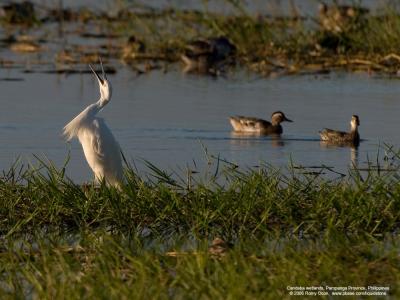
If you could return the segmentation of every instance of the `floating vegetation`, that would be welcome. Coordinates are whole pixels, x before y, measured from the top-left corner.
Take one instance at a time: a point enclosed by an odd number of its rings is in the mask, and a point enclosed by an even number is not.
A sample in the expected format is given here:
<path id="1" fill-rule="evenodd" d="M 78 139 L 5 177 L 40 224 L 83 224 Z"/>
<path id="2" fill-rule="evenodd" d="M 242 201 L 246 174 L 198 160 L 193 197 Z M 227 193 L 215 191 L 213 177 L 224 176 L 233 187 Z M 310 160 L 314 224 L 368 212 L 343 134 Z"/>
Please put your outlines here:
<path id="1" fill-rule="evenodd" d="M 30 1 L 24 1 L 20 3 L 14 2 L 0 6 L 0 20 L 5 23 L 12 24 L 17 24 L 26 25 L 30 26 L 34 24 L 38 21 L 36 16 L 34 4 Z"/>
<path id="2" fill-rule="evenodd" d="M 33 6 L 33 9 L 21 8 L 10 9 L 3 5 L 2 23 L 8 35 L 2 38 L 2 43 L 7 47 L 10 33 L 19 41 L 19 35 L 26 34 L 26 24 L 34 24 L 27 32 L 43 41 L 39 44 L 32 42 L 11 44 L 14 50 L 20 52 L 51 52 L 45 57 L 54 57 L 59 62 L 64 53 L 68 53 L 61 61 L 70 64 L 78 64 L 87 63 L 86 53 L 121 60 L 135 68 L 145 60 L 154 65 L 161 61 L 166 64 L 193 61 L 184 58 L 200 56 L 189 49 L 194 41 L 210 42 L 220 37 L 226 38 L 236 50 L 234 55 L 230 55 L 229 64 L 216 64 L 210 56 L 200 55 L 206 66 L 217 74 L 221 71 L 226 71 L 226 67 L 237 65 L 259 73 L 265 76 L 288 75 L 325 74 L 337 70 L 361 71 L 371 73 L 397 75 L 400 34 L 400 18 L 394 7 L 389 6 L 374 14 L 359 6 L 329 6 L 321 3 L 319 11 L 315 12 L 316 17 L 303 18 L 294 12 L 292 16 L 282 17 L 273 17 L 269 15 L 251 15 L 237 2 L 227 1 L 226 6 L 230 5 L 235 8 L 232 14 L 224 15 L 215 13 L 174 9 L 169 8 L 164 10 L 135 6 L 123 1 L 119 3 L 119 10 L 112 12 L 94 12 L 87 8 L 74 11 L 61 6 L 57 9 L 38 6 L 26 1 L 16 6 Z M 19 17 L 6 17 L 11 11 Z M 60 26 L 50 26 L 53 22 Z"/>
<path id="3" fill-rule="evenodd" d="M 22 41 L 20 42 L 15 42 L 10 45 L 10 50 L 11 50 L 15 52 L 20 52 L 25 53 L 23 52 L 31 53 L 38 52 L 42 50 L 42 48 L 36 43 L 32 41 Z"/>

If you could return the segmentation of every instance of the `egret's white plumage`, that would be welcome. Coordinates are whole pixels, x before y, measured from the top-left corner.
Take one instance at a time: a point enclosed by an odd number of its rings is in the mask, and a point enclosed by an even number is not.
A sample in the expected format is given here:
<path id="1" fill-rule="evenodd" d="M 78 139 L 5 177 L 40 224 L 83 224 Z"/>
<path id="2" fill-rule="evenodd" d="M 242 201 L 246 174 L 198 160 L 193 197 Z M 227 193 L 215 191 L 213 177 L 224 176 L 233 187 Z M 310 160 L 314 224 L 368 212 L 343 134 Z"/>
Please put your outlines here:
<path id="1" fill-rule="evenodd" d="M 102 65 L 102 77 L 97 74 L 90 65 L 90 67 L 98 80 L 100 91 L 100 98 L 97 102 L 90 105 L 86 108 L 63 128 L 63 133 L 68 141 L 75 137 L 78 138 L 82 146 L 86 159 L 94 174 L 97 181 L 105 180 L 109 185 L 119 186 L 123 179 L 123 171 L 120 147 L 112 133 L 102 118 L 97 117 L 97 113 L 102 110 L 105 105 L 110 101 L 112 93 L 111 84 L 107 79 Z"/>

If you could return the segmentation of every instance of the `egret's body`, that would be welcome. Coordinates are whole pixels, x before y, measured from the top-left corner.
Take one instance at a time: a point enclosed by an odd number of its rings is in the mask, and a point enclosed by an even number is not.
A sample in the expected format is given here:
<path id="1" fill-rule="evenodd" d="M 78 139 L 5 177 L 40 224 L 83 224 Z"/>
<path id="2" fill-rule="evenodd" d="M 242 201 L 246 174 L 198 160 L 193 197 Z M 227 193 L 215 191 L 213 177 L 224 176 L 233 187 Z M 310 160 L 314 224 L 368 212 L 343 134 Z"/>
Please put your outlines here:
<path id="1" fill-rule="evenodd" d="M 97 102 L 90 105 L 64 127 L 64 134 L 68 141 L 77 136 L 82 146 L 86 160 L 94 173 L 96 181 L 100 181 L 105 180 L 108 185 L 119 186 L 123 179 L 123 171 L 120 147 L 112 133 L 102 118 L 97 117 L 97 113 L 111 100 L 111 85 L 108 81 L 103 70 L 103 79 L 92 69 L 96 76 L 99 82 L 100 92 L 100 98 Z"/>

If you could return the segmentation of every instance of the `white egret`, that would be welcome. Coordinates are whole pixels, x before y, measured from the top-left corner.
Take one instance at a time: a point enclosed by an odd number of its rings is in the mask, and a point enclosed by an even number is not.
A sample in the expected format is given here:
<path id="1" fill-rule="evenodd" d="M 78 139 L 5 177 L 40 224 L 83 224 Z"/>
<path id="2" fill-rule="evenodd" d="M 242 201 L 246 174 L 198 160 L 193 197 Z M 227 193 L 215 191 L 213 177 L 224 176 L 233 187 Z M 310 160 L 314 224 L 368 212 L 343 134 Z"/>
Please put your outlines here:
<path id="1" fill-rule="evenodd" d="M 63 133 L 68 141 L 75 137 L 78 138 L 82 146 L 87 162 L 94 173 L 95 179 L 98 183 L 104 179 L 107 184 L 119 187 L 123 179 L 123 171 L 120 146 L 105 122 L 104 119 L 97 117 L 97 113 L 101 111 L 104 107 L 111 100 L 112 92 L 111 84 L 107 79 L 101 60 L 100 61 L 102 72 L 102 77 L 89 65 L 90 68 L 93 72 L 98 80 L 100 92 L 100 98 L 97 102 L 92 104 L 87 107 L 63 128 Z"/>

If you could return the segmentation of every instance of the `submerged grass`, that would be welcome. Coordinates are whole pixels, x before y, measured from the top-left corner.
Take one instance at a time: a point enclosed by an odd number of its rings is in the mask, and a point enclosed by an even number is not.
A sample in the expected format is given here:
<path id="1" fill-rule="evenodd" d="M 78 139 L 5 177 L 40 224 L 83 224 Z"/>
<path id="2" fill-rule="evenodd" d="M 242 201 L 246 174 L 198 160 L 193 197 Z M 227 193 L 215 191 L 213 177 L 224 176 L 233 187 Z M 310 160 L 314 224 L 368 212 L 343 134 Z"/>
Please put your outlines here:
<path id="1" fill-rule="evenodd" d="M 399 296 L 400 264 L 399 255 L 400 187 L 398 172 L 371 171 L 363 174 L 353 170 L 349 178 L 337 180 L 327 179 L 319 175 L 306 175 L 301 171 L 284 172 L 267 166 L 254 170 L 241 170 L 233 165 L 217 161 L 217 171 L 210 172 L 207 180 L 196 178 L 194 174 L 185 179 L 173 178 L 167 173 L 148 163 L 153 176 L 148 179 L 141 178 L 129 166 L 126 172 L 126 184 L 119 190 L 102 185 L 77 185 L 65 177 L 64 170 L 41 162 L 38 168 L 19 169 L 15 165 L 0 179 L 0 294 L 6 299 L 30 297 L 43 299 L 58 298 L 74 299 L 79 297 L 98 298 L 175 298 L 179 299 L 194 298 L 220 299 L 233 298 L 290 298 L 286 286 L 389 286 L 391 295 Z M 211 251 L 210 242 L 217 237 L 227 241 L 219 252 Z"/>
<path id="2" fill-rule="evenodd" d="M 31 296 L 42 299 L 62 298 L 71 299 L 83 298 L 126 299 L 167 299 L 196 299 L 200 298 L 215 299 L 236 299 L 240 297 L 247 299 L 265 299 L 290 298 L 286 286 L 364 286 L 368 285 L 389 286 L 391 296 L 399 295 L 398 284 L 400 278 L 398 253 L 399 239 L 384 242 L 340 239 L 327 242 L 315 242 L 289 241 L 280 246 L 279 241 L 263 242 L 250 241 L 241 243 L 223 256 L 216 257 L 209 254 L 205 243 L 198 245 L 196 252 L 185 252 L 173 257 L 164 252 L 151 249 L 144 250 L 142 245 L 125 239 L 98 232 L 81 238 L 78 246 L 71 247 L 64 241 L 40 237 L 38 244 L 7 244 L 8 249 L 2 252 L 1 276 L 1 293 L 10 298 Z M 171 244 L 170 249 L 178 249 Z"/>

